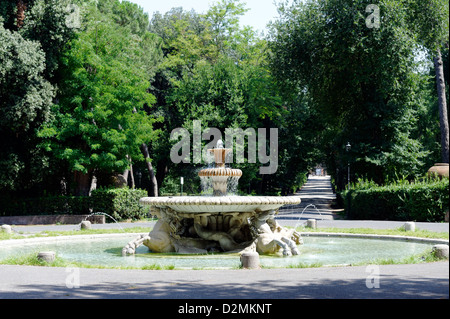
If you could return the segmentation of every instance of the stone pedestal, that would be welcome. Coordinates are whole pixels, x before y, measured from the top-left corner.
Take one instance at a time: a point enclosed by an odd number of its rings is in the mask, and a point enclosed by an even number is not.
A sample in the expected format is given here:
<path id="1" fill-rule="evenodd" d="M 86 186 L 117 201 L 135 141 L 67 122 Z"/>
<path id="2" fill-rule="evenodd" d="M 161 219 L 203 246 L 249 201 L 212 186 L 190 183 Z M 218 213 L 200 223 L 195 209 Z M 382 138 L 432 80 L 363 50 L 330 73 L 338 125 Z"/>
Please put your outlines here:
<path id="1" fill-rule="evenodd" d="M 433 252 L 437 258 L 442 259 L 449 259 L 449 246 L 445 244 L 441 244 L 433 246 Z"/>
<path id="2" fill-rule="evenodd" d="M 413 231 L 414 233 L 415 229 L 415 223 L 413 222 L 406 222 L 404 225 L 405 232 L 406 231 Z"/>
<path id="3" fill-rule="evenodd" d="M 260 264 L 259 255 L 257 252 L 244 252 L 241 256 L 241 264 L 243 268 L 248 269 L 256 269 L 260 268 Z"/>
<path id="4" fill-rule="evenodd" d="M 49 263 L 54 261 L 56 256 L 56 253 L 53 251 L 45 251 L 43 252 L 39 252 L 37 256 L 38 259 Z"/>
<path id="5" fill-rule="evenodd" d="M 317 227 L 317 223 L 316 219 L 309 219 L 308 218 L 306 227 L 314 229 L 318 228 Z"/>
<path id="6" fill-rule="evenodd" d="M 435 163 L 434 166 L 429 169 L 427 173 L 429 177 L 430 176 L 435 175 L 441 178 L 444 177 L 449 177 L 449 164 L 447 163 Z"/>
<path id="7" fill-rule="evenodd" d="M 91 222 L 89 221 L 82 221 L 81 224 L 81 229 L 91 229 L 92 227 Z"/>
<path id="8" fill-rule="evenodd" d="M 10 225 L 2 225 L 0 230 L 2 230 L 0 231 L 7 234 L 11 234 L 12 233 L 12 229 Z"/>

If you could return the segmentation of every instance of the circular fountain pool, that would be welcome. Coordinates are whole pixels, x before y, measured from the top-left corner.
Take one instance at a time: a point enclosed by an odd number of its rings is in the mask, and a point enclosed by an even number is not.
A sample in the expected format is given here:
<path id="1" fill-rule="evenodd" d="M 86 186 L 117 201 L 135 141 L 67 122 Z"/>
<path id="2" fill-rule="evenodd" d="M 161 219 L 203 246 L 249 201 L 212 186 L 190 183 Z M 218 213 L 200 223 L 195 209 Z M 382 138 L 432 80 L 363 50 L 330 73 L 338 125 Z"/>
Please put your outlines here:
<path id="1" fill-rule="evenodd" d="M 177 268 L 194 268 L 209 269 L 238 268 L 240 264 L 239 254 L 182 255 L 173 253 L 165 254 L 149 252 L 148 248 L 144 246 L 138 248 L 135 255 L 123 257 L 121 254 L 122 248 L 130 239 L 134 238 L 136 234 L 110 234 L 106 235 L 90 235 L 70 236 L 0 241 L 0 261 L 13 256 L 27 255 L 41 251 L 51 250 L 56 252 L 58 256 L 68 261 L 98 266 L 115 267 L 134 267 L 139 268 L 151 265 L 162 266 L 173 266 Z M 268 256 L 260 256 L 261 266 L 272 267 L 287 267 L 300 264 L 305 265 L 319 264 L 324 265 L 336 265 L 362 263 L 383 259 L 391 259 L 399 261 L 412 255 L 420 254 L 430 250 L 436 242 L 430 241 L 373 239 L 374 238 L 355 238 L 343 236 L 318 236 L 312 235 L 303 237 L 304 245 L 299 246 L 300 255 L 290 257 Z"/>

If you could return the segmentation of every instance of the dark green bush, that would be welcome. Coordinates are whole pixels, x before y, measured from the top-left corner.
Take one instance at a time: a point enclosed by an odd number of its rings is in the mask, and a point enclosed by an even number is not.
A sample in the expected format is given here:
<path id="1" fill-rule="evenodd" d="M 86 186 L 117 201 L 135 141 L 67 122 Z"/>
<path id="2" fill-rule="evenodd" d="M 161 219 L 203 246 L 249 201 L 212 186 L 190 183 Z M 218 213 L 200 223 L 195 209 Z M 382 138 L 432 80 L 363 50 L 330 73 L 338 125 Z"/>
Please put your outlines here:
<path id="1" fill-rule="evenodd" d="M 132 219 L 139 219 L 147 216 L 148 210 L 139 204 L 139 198 L 148 196 L 146 190 L 136 189 L 122 188 L 120 189 L 103 189 L 93 190 L 91 197 L 61 196 L 48 196 L 36 198 L 11 198 L 7 196 L 0 196 L 0 216 L 18 216 L 41 215 L 50 215 L 67 214 L 71 215 L 86 214 L 101 212 L 106 213 L 110 215 L 117 220 Z"/>
<path id="2" fill-rule="evenodd" d="M 91 203 L 89 197 L 63 196 L 48 196 L 36 198 L 12 198 L 5 196 L 0 196 L 0 216 L 16 216 L 39 215 L 75 214 L 88 214 L 90 209 Z"/>
<path id="3" fill-rule="evenodd" d="M 125 188 L 117 188 L 113 189 L 98 189 L 93 191 L 91 195 L 92 206 L 93 212 L 102 212 L 110 215 L 117 220 L 131 219 L 135 220 L 147 217 L 149 211 L 150 210 L 139 204 L 139 199 L 143 197 L 147 197 L 148 195 L 146 190 Z"/>
<path id="4" fill-rule="evenodd" d="M 449 179 L 445 178 L 441 180 L 437 179 L 423 179 L 422 181 L 406 182 L 404 181 L 397 183 L 384 186 L 378 186 L 372 183 L 363 182 L 354 185 L 352 189 L 341 193 L 344 203 L 347 216 L 349 219 L 376 220 L 389 220 L 433 222 L 439 222 L 444 221 L 445 215 L 449 208 Z"/>

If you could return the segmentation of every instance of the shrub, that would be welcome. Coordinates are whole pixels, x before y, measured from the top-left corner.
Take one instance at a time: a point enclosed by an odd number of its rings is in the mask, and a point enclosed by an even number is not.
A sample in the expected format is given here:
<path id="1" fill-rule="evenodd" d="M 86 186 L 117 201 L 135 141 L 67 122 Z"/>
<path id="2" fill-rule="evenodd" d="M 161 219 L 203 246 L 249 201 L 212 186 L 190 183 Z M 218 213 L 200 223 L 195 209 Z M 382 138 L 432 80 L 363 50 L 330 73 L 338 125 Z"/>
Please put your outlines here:
<path id="1" fill-rule="evenodd" d="M 0 216 L 18 216 L 41 215 L 50 215 L 67 214 L 71 215 L 84 214 L 89 214 L 92 212 L 103 212 L 108 214 L 117 220 L 132 219 L 139 219 L 146 216 L 148 211 L 143 206 L 139 204 L 139 199 L 147 196 L 147 191 L 139 189 L 119 188 L 121 189 L 98 189 L 93 191 L 91 197 L 83 196 L 79 197 L 75 196 L 48 196 L 33 198 L 25 198 L 21 197 L 13 198 L 6 196 L 0 196 Z"/>
<path id="2" fill-rule="evenodd" d="M 75 214 L 85 214 L 89 213 L 90 205 L 90 197 L 62 196 L 51 196 L 27 198 L 13 198 L 5 196 L 0 196 L 0 216 L 16 216 L 39 215 Z"/>
<path id="3" fill-rule="evenodd" d="M 134 220 L 140 219 L 146 217 L 149 211 L 143 205 L 139 204 L 139 199 L 148 195 L 146 190 L 138 189 L 121 188 L 109 189 L 104 189 L 100 188 L 93 191 L 91 197 L 93 212 L 102 212 L 110 215 L 117 220 L 133 219 Z"/>
<path id="4" fill-rule="evenodd" d="M 352 190 L 341 192 L 346 212 L 349 219 L 399 220 L 404 221 L 408 220 L 412 221 L 435 222 L 439 222 L 444 221 L 445 215 L 449 208 L 449 179 L 426 179 L 411 182 L 403 181 L 383 186 L 379 186 L 365 181 L 354 185 Z"/>

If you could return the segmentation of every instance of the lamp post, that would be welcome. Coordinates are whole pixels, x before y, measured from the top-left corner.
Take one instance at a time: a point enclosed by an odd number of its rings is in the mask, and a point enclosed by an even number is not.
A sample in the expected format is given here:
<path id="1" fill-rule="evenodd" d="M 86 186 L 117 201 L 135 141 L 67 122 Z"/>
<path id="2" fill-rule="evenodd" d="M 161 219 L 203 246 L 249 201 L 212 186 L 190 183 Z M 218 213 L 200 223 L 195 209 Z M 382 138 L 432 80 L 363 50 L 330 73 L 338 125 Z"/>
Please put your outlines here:
<path id="1" fill-rule="evenodd" d="M 348 181 L 347 179 L 348 185 L 348 190 L 350 190 L 350 161 L 348 158 Z M 348 142 L 347 141 L 346 150 L 348 153 L 351 149 L 351 144 Z"/>
<path id="2" fill-rule="evenodd" d="M 181 188 L 181 192 L 180 196 L 183 196 L 183 189 L 184 179 L 182 176 L 180 179 Z"/>

